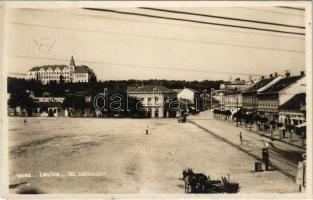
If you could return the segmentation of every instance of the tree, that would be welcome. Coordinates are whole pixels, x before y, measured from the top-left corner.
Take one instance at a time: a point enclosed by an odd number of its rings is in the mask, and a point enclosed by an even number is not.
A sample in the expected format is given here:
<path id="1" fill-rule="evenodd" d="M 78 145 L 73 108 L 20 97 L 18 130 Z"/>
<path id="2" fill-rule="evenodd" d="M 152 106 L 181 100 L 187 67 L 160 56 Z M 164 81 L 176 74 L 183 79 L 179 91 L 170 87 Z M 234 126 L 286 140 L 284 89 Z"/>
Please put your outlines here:
<path id="1" fill-rule="evenodd" d="M 145 112 L 142 104 L 141 101 L 136 98 L 132 97 L 129 97 L 128 100 L 128 116 L 133 117 L 137 117 L 141 118 L 145 117 Z"/>
<path id="2" fill-rule="evenodd" d="M 28 116 L 32 116 L 32 110 L 34 107 L 33 101 L 31 97 L 30 99 L 30 95 L 29 92 L 24 91 L 20 90 L 13 93 L 10 96 L 10 97 L 7 102 L 9 107 L 12 108 L 20 107 L 26 110 L 28 115 Z"/>

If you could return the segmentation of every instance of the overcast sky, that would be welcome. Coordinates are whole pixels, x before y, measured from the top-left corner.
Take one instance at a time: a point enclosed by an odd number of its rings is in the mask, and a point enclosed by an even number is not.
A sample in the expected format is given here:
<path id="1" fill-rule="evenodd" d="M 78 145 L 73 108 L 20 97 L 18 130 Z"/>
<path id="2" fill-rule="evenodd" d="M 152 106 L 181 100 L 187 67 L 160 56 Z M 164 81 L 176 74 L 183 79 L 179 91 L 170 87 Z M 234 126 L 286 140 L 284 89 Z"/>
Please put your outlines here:
<path id="1" fill-rule="evenodd" d="M 20 73 L 25 73 L 32 67 L 45 64 L 69 64 L 72 54 L 77 64 L 84 64 L 92 68 L 100 80 L 125 79 L 175 79 L 188 80 L 225 79 L 240 77 L 247 79 L 249 74 L 256 75 L 267 75 L 275 72 L 282 73 L 288 69 L 293 74 L 299 74 L 301 70 L 305 70 L 305 49 L 304 22 L 304 10 L 275 7 L 243 7 L 221 8 L 193 8 L 174 7 L 165 9 L 216 16 L 275 23 L 276 25 L 220 18 L 142 9 L 138 8 L 114 8 L 121 13 L 96 11 L 83 9 L 63 9 L 53 10 L 31 9 L 10 9 L 8 13 L 7 40 L 7 61 L 9 74 Z M 141 14 L 205 22 L 199 23 L 143 16 L 137 16 Z M 249 27 L 276 31 L 253 30 L 244 28 L 224 26 L 225 24 L 243 27 Z M 213 25 L 208 23 L 215 23 L 223 25 Z M 281 26 L 277 24 L 283 24 L 288 26 Z"/>

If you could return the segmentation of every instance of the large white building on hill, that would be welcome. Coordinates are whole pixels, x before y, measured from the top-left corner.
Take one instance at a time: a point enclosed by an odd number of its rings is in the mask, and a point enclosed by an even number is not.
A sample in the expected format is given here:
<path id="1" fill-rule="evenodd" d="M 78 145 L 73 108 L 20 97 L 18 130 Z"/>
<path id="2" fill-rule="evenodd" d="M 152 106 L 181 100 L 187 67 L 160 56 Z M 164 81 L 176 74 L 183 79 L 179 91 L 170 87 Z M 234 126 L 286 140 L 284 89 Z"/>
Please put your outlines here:
<path id="1" fill-rule="evenodd" d="M 75 61 L 72 55 L 71 60 L 69 66 L 65 65 L 46 65 L 34 67 L 27 72 L 27 78 L 29 79 L 33 79 L 41 81 L 43 84 L 47 84 L 51 81 L 57 81 L 55 82 L 59 83 L 62 81 L 67 82 L 72 82 L 74 83 L 83 82 L 87 83 L 91 80 L 96 78 L 96 76 L 92 69 L 85 65 L 81 65 L 79 66 L 75 65 Z"/>

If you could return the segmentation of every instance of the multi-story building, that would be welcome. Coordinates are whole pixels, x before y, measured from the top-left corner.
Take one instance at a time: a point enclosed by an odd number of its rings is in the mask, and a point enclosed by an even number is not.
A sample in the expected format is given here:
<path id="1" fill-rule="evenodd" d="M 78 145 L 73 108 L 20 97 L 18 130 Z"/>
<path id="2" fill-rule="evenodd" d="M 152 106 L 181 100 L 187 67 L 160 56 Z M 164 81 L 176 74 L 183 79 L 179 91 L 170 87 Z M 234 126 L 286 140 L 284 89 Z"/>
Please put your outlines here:
<path id="1" fill-rule="evenodd" d="M 264 78 L 264 75 L 260 80 L 250 87 L 243 91 L 242 92 L 242 105 L 246 110 L 254 112 L 258 110 L 258 101 L 257 94 L 267 89 L 280 80 L 283 79 L 283 76 L 281 76 L 273 77 L 271 74 L 269 78 Z"/>
<path id="2" fill-rule="evenodd" d="M 88 82 L 93 79 L 96 79 L 96 76 L 92 69 L 85 65 L 81 65 L 79 66 L 75 65 L 75 61 L 72 55 L 69 66 L 65 65 L 46 65 L 34 67 L 27 72 L 27 78 L 29 79 L 33 79 L 41 81 L 44 85 L 52 81 L 56 81 L 57 83 L 64 82 L 75 82 L 73 83 L 82 82 Z"/>
<path id="3" fill-rule="evenodd" d="M 130 97 L 134 97 L 140 101 L 145 112 L 147 117 L 176 117 L 176 112 L 175 108 L 171 109 L 171 102 L 177 101 L 177 93 L 174 91 L 170 89 L 163 86 L 157 85 L 144 85 L 146 86 L 136 87 L 128 87 L 127 90 L 127 95 Z"/>
<path id="4" fill-rule="evenodd" d="M 290 125 L 296 126 L 303 125 L 305 125 L 304 124 L 306 120 L 306 94 L 304 93 L 300 93 L 295 95 L 290 99 L 279 107 L 279 122 L 283 124 L 286 128 Z"/>
<path id="5" fill-rule="evenodd" d="M 278 81 L 270 87 L 263 91 L 258 94 L 257 93 L 258 108 L 258 112 L 262 115 L 268 118 L 268 120 L 278 122 L 279 114 L 279 106 L 282 105 L 289 100 L 295 95 L 301 93 L 305 93 L 306 91 L 306 82 L 305 77 L 303 72 L 302 71 L 300 76 L 292 76 L 291 77 L 289 73 L 286 73 L 286 77 Z"/>
<path id="6" fill-rule="evenodd" d="M 225 110 L 229 110 L 233 114 L 240 110 L 242 107 L 242 96 L 241 91 L 237 90 L 235 91 L 228 91 L 224 93 L 223 98 L 223 109 Z"/>

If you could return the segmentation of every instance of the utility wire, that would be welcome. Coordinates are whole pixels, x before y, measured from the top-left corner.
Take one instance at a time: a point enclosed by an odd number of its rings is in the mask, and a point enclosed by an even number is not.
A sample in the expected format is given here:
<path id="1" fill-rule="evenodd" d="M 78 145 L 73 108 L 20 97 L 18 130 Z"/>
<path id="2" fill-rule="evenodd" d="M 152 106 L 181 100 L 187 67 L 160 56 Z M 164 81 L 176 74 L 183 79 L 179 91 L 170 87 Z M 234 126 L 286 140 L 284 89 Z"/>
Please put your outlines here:
<path id="1" fill-rule="evenodd" d="M 214 15 L 203 14 L 191 12 L 179 11 L 167 9 L 152 8 L 146 7 L 138 7 L 141 9 L 157 11 L 165 12 L 169 13 L 184 14 L 198 16 L 213 18 L 229 20 L 236 21 L 246 22 L 257 23 L 262 24 L 279 26 L 295 28 L 305 29 L 305 27 L 303 26 L 292 25 L 279 23 L 268 22 L 264 21 L 252 20 L 244 19 L 240 18 L 226 17 Z"/>
<path id="2" fill-rule="evenodd" d="M 141 65 L 137 65 L 121 63 L 117 63 L 103 62 L 97 61 L 81 60 L 77 60 L 78 62 L 85 63 L 91 63 L 100 65 L 119 66 L 134 68 L 152 69 L 159 70 L 165 70 L 184 71 L 191 72 L 206 73 L 225 74 L 239 75 L 250 76 L 248 75 L 255 76 L 262 76 L 262 74 L 241 73 L 237 72 L 224 71 L 204 70 L 200 70 L 192 68 L 183 68 L 167 67 L 147 66 Z M 68 59 L 55 58 L 41 57 L 26 56 L 16 55 L 9 55 L 9 57 L 23 58 L 28 59 L 46 60 L 57 61 L 63 61 L 68 62 Z M 213 67 L 216 68 L 222 68 L 220 67 Z"/>
<path id="3" fill-rule="evenodd" d="M 167 17 L 155 15 L 145 14 L 133 12 L 129 12 L 113 10 L 108 9 L 92 8 L 84 8 L 84 9 L 97 11 L 106 12 L 116 13 L 120 14 L 129 15 L 140 16 L 154 18 L 171 20 L 188 22 L 202 24 L 213 25 L 226 27 L 237 28 L 253 30 L 263 31 L 281 33 L 288 34 L 301 35 L 305 35 L 305 33 L 296 32 L 284 31 L 272 29 L 259 28 L 246 26 L 233 25 L 227 24 L 217 23 L 200 21 L 196 20 L 185 19 L 181 18 Z"/>
<path id="4" fill-rule="evenodd" d="M 275 48 L 258 46 L 254 46 L 238 44 L 229 43 L 225 43 L 210 41 L 189 40 L 179 39 L 180 38 L 160 37 L 148 35 L 123 33 L 104 31 L 95 31 L 91 30 L 74 28 L 62 27 L 46 25 L 32 24 L 17 22 L 10 22 L 13 24 L 18 25 L 31 26 L 48 28 L 55 29 L 60 29 L 74 31 L 80 31 L 97 33 L 101 33 L 108 34 L 116 36 L 121 36 L 119 35 L 134 37 L 149 38 L 165 40 L 169 40 L 183 42 L 197 43 L 209 45 L 222 46 L 227 46 L 243 48 L 254 49 L 261 49 L 273 51 L 278 51 L 283 52 L 281 51 L 288 52 L 299 53 L 303 53 L 305 52 L 301 50 L 285 49 Z"/>
<path id="5" fill-rule="evenodd" d="M 245 7 L 238 7 L 242 9 L 252 10 L 260 12 L 272 13 L 284 15 L 296 16 L 299 17 L 304 18 L 304 16 L 299 14 L 294 14 L 282 12 L 273 11 L 269 10 L 265 10 L 257 8 Z"/>
<path id="6" fill-rule="evenodd" d="M 294 10 L 305 11 L 305 9 L 303 8 L 294 7 L 282 6 L 276 6 L 280 8 L 290 9 Z"/>
<path id="7" fill-rule="evenodd" d="M 158 24 L 168 26 L 173 26 L 186 27 L 191 28 L 204 29 L 212 31 L 226 32 L 228 33 L 230 32 L 240 34 L 251 34 L 251 32 L 247 32 L 242 30 L 236 30 L 214 29 L 206 27 L 198 26 L 194 26 L 179 24 L 172 24 L 157 22 L 153 22 L 154 24 Z M 98 15 L 86 14 L 78 13 L 80 14 L 74 13 L 70 13 L 66 12 L 62 14 L 64 14 L 78 16 L 82 17 L 85 16 L 97 18 L 102 18 L 115 20 L 119 20 L 135 22 L 150 24 L 151 24 L 151 22 L 135 19 L 124 19 L 113 17 L 104 16 Z M 292 36 L 280 35 L 272 34 L 268 32 L 264 33 L 256 32 L 252 33 L 255 35 L 259 35 L 271 37 L 288 38 L 293 39 L 304 40 L 304 38 L 300 36 Z M 55 11 L 44 10 L 43 12 L 48 12 L 55 13 Z"/>

